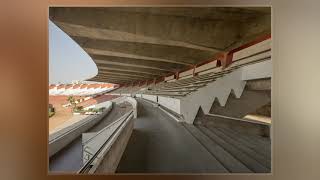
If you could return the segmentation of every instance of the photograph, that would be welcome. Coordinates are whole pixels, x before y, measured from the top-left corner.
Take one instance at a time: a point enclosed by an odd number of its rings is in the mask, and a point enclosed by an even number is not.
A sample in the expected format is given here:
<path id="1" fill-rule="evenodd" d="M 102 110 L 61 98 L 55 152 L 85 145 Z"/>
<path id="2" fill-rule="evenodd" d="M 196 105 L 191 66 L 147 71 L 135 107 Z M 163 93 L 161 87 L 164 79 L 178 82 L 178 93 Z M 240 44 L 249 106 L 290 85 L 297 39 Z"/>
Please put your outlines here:
<path id="1" fill-rule="evenodd" d="M 320 109 L 320 69 L 320 20 L 320 1 L 314 0 L 166 0 L 19 0 L 2 0 L 0 4 L 0 83 L 0 180 L 177 180 L 320 180 Z"/>
<path id="2" fill-rule="evenodd" d="M 273 75 L 272 44 L 272 6 L 153 6 L 48 6 L 48 74 L 48 142 L 47 146 L 48 174 L 196 174 L 272 174 L 273 147 L 271 100 Z"/>

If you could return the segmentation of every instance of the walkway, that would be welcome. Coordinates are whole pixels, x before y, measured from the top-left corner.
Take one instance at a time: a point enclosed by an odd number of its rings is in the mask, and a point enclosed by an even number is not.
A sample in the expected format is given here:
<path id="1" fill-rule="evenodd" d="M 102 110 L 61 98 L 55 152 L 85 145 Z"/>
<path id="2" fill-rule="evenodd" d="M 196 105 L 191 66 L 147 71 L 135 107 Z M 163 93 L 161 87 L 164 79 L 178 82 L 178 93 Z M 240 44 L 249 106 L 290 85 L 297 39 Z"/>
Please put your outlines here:
<path id="1" fill-rule="evenodd" d="M 228 172 L 203 146 L 188 132 L 186 128 L 172 119 L 158 108 L 154 107 L 150 104 L 142 100 L 138 100 L 138 111 L 139 118 L 135 120 L 135 123 L 133 132 L 126 149 L 118 166 L 117 173 L 184 173 L 219 172 Z"/>

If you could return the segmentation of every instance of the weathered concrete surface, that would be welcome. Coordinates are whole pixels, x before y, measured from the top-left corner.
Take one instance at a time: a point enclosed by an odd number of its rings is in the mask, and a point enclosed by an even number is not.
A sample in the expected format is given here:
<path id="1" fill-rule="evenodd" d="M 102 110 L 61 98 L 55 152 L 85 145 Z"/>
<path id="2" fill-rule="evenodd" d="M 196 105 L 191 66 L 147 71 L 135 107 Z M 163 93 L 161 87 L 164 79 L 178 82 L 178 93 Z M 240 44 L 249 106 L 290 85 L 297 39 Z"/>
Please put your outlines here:
<path id="1" fill-rule="evenodd" d="M 250 90 L 267 90 L 271 91 L 271 78 L 267 78 L 263 79 L 251 80 L 247 81 L 246 86 L 247 89 Z"/>
<path id="2" fill-rule="evenodd" d="M 223 172 L 228 172 L 183 126 L 172 119 L 156 107 L 154 107 L 150 104 L 141 100 L 138 100 L 139 104 L 139 116 L 135 121 L 133 132 L 126 149 L 117 169 L 117 173 L 158 173 L 162 172 L 169 173 L 180 173 Z"/>
<path id="3" fill-rule="evenodd" d="M 207 126 L 210 127 L 220 127 L 227 128 L 233 131 L 249 134 L 256 136 L 266 137 L 270 137 L 270 126 L 256 123 L 247 122 L 245 121 L 235 120 L 227 118 L 210 116 L 203 113 L 202 109 L 199 109 L 198 113 L 195 119 L 194 124 Z"/>
<path id="4" fill-rule="evenodd" d="M 97 65 L 98 69 L 98 76 L 90 80 L 112 82 L 121 84 L 142 80 L 151 80 L 155 77 L 163 76 L 168 73 L 187 68 L 210 59 L 220 52 L 229 50 L 235 48 L 260 36 L 271 33 L 271 7 L 252 8 L 230 7 L 119 7 L 84 8 L 78 7 L 51 7 L 49 13 L 50 19 L 80 45 L 91 57 Z M 122 74 L 127 74 L 129 78 L 123 78 Z M 143 77 L 135 78 L 137 73 Z"/>
<path id="5" fill-rule="evenodd" d="M 250 113 L 255 111 L 259 108 L 271 102 L 271 91 L 254 91 L 245 89 L 242 94 L 240 98 L 236 98 L 234 94 L 232 93 L 231 92 L 225 105 L 226 106 L 221 106 L 217 99 L 216 98 L 213 104 L 209 112 L 209 113 L 213 114 L 217 114 L 227 116 L 238 118 L 244 118 L 244 116 Z"/>
<path id="6" fill-rule="evenodd" d="M 110 149 L 99 165 L 95 172 L 95 174 L 110 173 L 115 173 L 116 170 L 124 151 L 131 136 L 133 130 L 134 124 L 134 119 L 129 120 L 129 121 L 121 132 L 122 133 L 118 136 L 116 141 L 115 141 Z"/>

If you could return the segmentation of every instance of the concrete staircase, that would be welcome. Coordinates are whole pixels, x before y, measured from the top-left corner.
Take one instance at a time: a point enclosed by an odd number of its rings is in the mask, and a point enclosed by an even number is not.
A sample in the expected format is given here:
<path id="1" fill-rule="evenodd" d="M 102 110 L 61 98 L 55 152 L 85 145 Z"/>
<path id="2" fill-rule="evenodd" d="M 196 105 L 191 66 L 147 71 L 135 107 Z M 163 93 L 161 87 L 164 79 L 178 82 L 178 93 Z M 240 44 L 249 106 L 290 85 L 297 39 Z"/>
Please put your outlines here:
<path id="1" fill-rule="evenodd" d="M 191 133 L 194 138 L 198 140 L 200 144 L 206 148 L 208 152 L 210 152 L 229 172 L 234 173 L 269 173 L 271 168 L 271 157 L 270 153 L 271 149 L 270 139 L 256 136 L 251 136 L 246 134 L 233 131 L 227 128 L 208 127 L 199 125 L 191 125 L 186 123 L 182 123 L 185 128 Z"/>
<path id="2" fill-rule="evenodd" d="M 202 108 L 205 114 L 209 114 L 210 109 L 216 98 L 219 101 L 221 106 L 225 106 L 225 105 L 230 94 L 232 92 L 235 94 L 236 98 L 240 98 L 241 95 L 245 86 L 246 82 L 241 79 L 242 72 L 240 68 L 222 77 L 202 88 L 198 89 L 198 91 L 191 94 L 181 100 L 181 114 L 183 115 L 184 119 L 187 123 L 192 124 L 200 107 Z"/>
<path id="3" fill-rule="evenodd" d="M 271 95 L 270 91 L 260 91 L 248 90 L 246 87 L 240 98 L 237 98 L 233 92 L 231 92 L 225 105 L 221 107 L 219 100 L 215 99 L 209 112 L 211 114 L 217 114 L 232 117 L 238 118 L 242 118 L 246 115 L 256 111 L 259 108 L 271 102 Z"/>

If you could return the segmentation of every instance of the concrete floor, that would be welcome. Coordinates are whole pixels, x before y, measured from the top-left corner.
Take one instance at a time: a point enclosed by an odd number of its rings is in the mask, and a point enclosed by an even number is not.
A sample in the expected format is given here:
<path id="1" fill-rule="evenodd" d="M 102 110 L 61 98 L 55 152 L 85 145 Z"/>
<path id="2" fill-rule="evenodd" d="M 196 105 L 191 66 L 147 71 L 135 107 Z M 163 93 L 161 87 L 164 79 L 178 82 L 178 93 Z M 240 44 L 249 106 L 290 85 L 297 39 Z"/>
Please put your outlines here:
<path id="1" fill-rule="evenodd" d="M 81 168 L 82 164 L 82 136 L 80 136 L 64 148 L 49 159 L 49 171 L 52 172 L 57 173 L 61 172 L 74 173 L 76 172 Z M 119 118 L 124 114 L 133 108 L 132 107 L 129 103 L 124 103 L 120 105 L 114 105 L 113 108 L 109 114 L 97 124 L 88 130 L 87 132 L 95 132 L 99 131 L 111 123 Z"/>
<path id="2" fill-rule="evenodd" d="M 139 117 L 135 121 L 134 130 L 118 166 L 117 173 L 187 173 L 222 172 L 228 172 L 181 124 L 180 124 L 171 118 L 159 109 L 144 101 L 138 100 L 138 105 Z"/>

